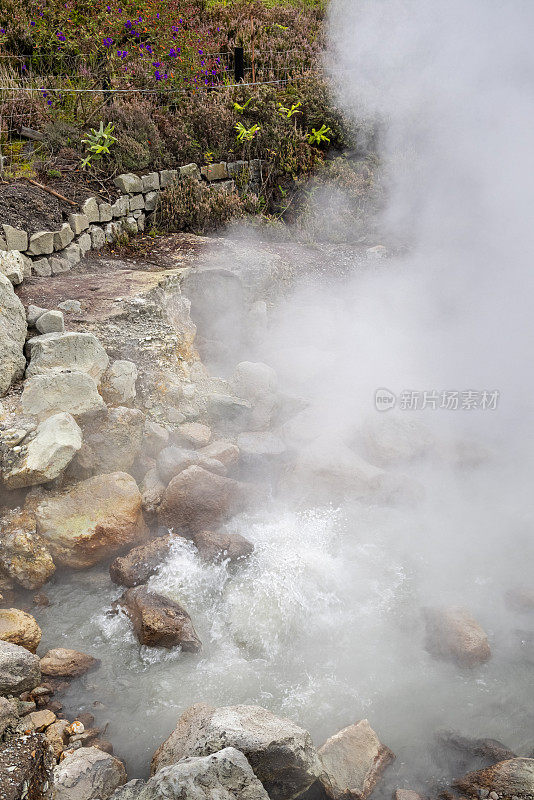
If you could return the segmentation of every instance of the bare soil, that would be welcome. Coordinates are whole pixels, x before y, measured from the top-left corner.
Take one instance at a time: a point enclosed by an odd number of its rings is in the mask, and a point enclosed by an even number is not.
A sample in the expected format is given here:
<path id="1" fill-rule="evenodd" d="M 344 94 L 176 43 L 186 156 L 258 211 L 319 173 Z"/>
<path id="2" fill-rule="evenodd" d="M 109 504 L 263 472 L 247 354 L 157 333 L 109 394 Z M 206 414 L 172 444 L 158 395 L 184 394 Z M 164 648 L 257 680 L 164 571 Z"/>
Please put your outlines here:
<path id="1" fill-rule="evenodd" d="M 61 225 L 63 221 L 61 204 L 55 197 L 31 185 L 23 182 L 0 186 L 0 222 L 25 230 L 30 234 L 45 230 L 57 230 Z"/>

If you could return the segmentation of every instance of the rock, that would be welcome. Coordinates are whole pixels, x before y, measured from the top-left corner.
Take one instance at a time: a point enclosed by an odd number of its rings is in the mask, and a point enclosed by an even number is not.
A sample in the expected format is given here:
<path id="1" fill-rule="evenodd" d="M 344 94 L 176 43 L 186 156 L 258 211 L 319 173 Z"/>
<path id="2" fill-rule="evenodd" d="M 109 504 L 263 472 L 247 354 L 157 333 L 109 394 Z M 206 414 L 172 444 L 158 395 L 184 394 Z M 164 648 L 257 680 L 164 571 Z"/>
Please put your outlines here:
<path id="1" fill-rule="evenodd" d="M 161 480 L 156 467 L 148 470 L 144 477 L 140 487 L 142 497 L 143 509 L 150 514 L 156 514 L 165 492 L 166 486 Z"/>
<path id="2" fill-rule="evenodd" d="M 106 243 L 106 238 L 105 233 L 103 229 L 97 225 L 92 225 L 89 232 L 91 243 L 91 249 L 99 250 L 104 247 Z"/>
<path id="3" fill-rule="evenodd" d="M 193 535 L 193 541 L 199 552 L 202 559 L 209 562 L 227 560 L 231 562 L 236 562 L 244 559 L 251 555 L 254 550 L 254 545 L 241 535 L 237 534 L 218 533 L 211 531 L 201 531 Z"/>
<path id="4" fill-rule="evenodd" d="M 52 275 L 61 274 L 70 271 L 72 266 L 68 260 L 64 258 L 50 258 L 50 266 Z"/>
<path id="5" fill-rule="evenodd" d="M 239 449 L 233 442 L 222 440 L 218 440 L 197 451 L 200 457 L 217 460 L 221 463 L 228 469 L 236 465 L 239 459 Z"/>
<path id="6" fill-rule="evenodd" d="M 46 740 L 41 734 L 33 733 L 11 737 L 0 743 L 0 797 L 4 800 L 39 800 L 49 796 L 48 788 L 52 781 L 52 756 L 48 748 Z"/>
<path id="7" fill-rule="evenodd" d="M 270 463 L 282 461 L 287 452 L 287 449 L 283 441 L 274 433 L 259 431 L 241 433 L 237 438 L 237 444 L 243 461 L 246 466 L 256 466 L 263 461 L 267 461 Z"/>
<path id="8" fill-rule="evenodd" d="M 62 250 L 72 243 L 74 237 L 74 233 L 69 223 L 64 223 L 61 227 L 59 231 L 54 232 L 53 239 L 54 251 L 57 252 Z"/>
<path id="9" fill-rule="evenodd" d="M 181 178 L 188 177 L 197 180 L 201 180 L 201 175 L 199 167 L 196 163 L 189 163 L 191 164 L 184 165 L 179 168 L 179 173 Z"/>
<path id="10" fill-rule="evenodd" d="M 244 754 L 232 747 L 227 747 L 209 756 L 189 758 L 176 765 L 163 768 L 144 784 L 140 781 L 132 781 L 113 795 L 113 800 L 158 800 L 162 798 L 180 798 L 186 800 L 265 800 L 269 797 L 261 783 L 255 776 L 251 767 Z"/>
<path id="11" fill-rule="evenodd" d="M 87 218 L 90 224 L 91 223 L 99 222 L 100 218 L 99 208 L 97 201 L 95 197 L 89 197 L 82 203 L 81 207 L 81 211 Z"/>
<path id="12" fill-rule="evenodd" d="M 143 442 L 148 456 L 156 458 L 163 448 L 165 448 L 169 441 L 169 432 L 161 425 L 148 418 L 145 423 L 144 434 L 144 438 Z"/>
<path id="13" fill-rule="evenodd" d="M 131 235 L 135 235 L 139 232 L 137 222 L 133 216 L 128 216 L 123 220 L 122 225 L 122 229 L 126 234 Z"/>
<path id="14" fill-rule="evenodd" d="M 35 653 L 41 639 L 41 630 L 33 616 L 21 610 L 14 608 L 0 609 L 0 640 L 21 646 L 33 653 Z"/>
<path id="15" fill-rule="evenodd" d="M 24 276 L 24 262 L 21 253 L 14 250 L 4 252 L 0 252 L 0 272 L 6 276 L 14 286 L 22 283 Z"/>
<path id="16" fill-rule="evenodd" d="M 486 662 L 492 656 L 486 633 L 468 611 L 462 608 L 453 607 L 442 609 L 424 609 L 426 632 L 425 648 L 432 655 L 437 658 L 456 661 L 460 666 L 473 667 Z"/>
<path id="17" fill-rule="evenodd" d="M 211 182 L 212 181 L 222 180 L 228 178 L 228 172 L 226 162 L 221 162 L 217 163 L 213 163 L 201 166 L 201 175 Z"/>
<path id="18" fill-rule="evenodd" d="M 74 213 L 69 215 L 69 224 L 74 234 L 74 235 L 78 235 L 89 228 L 89 220 L 85 214 L 81 213 Z"/>
<path id="19" fill-rule="evenodd" d="M 145 544 L 136 547 L 129 551 L 127 555 L 117 557 L 111 564 L 109 569 L 111 579 L 114 583 L 128 587 L 134 587 L 146 583 L 151 576 L 157 571 L 160 565 L 167 557 L 174 537 L 170 534 L 155 539 Z"/>
<path id="20" fill-rule="evenodd" d="M 69 299 L 58 304 L 58 309 L 68 313 L 80 313 L 82 309 L 81 303 L 77 300 Z"/>
<path id="21" fill-rule="evenodd" d="M 177 445 L 190 446 L 196 449 L 207 446 L 211 438 L 211 432 L 210 428 L 200 423 L 186 423 L 179 425 L 178 429 L 173 438 Z"/>
<path id="22" fill-rule="evenodd" d="M 112 206 L 112 213 L 114 218 L 118 218 L 123 217 L 128 214 L 129 208 L 129 197 L 126 195 L 121 195 L 115 202 Z"/>
<path id="23" fill-rule="evenodd" d="M 323 768 L 323 773 L 320 779 L 328 796 L 334 800 L 345 798 L 352 800 L 363 800 L 370 795 L 387 765 L 395 759 L 394 753 L 380 742 L 367 720 L 363 720 L 342 730 L 328 739 L 318 752 Z"/>
<path id="24" fill-rule="evenodd" d="M 515 797 L 519 800 L 530 800 L 534 794 L 534 759 L 528 758 L 512 758 L 498 763 L 485 769 L 470 773 L 455 781 L 454 785 L 467 795 L 473 797 L 480 797 L 479 791 L 488 791 L 491 798 L 491 791 L 506 798 Z"/>
<path id="25" fill-rule="evenodd" d="M 52 711 L 45 709 L 33 712 L 32 712 L 25 717 L 25 722 L 27 721 L 29 729 L 41 732 L 56 721 L 56 716 Z"/>
<path id="26" fill-rule="evenodd" d="M 100 475 L 81 482 L 58 494 L 52 494 L 36 507 L 37 530 L 45 539 L 55 561 L 61 565 L 76 568 L 85 568 L 113 555 L 123 548 L 136 544 L 146 537 L 147 531 L 141 508 L 142 499 L 134 479 L 126 473 L 117 472 L 109 474 Z"/>
<path id="27" fill-rule="evenodd" d="M 141 451 L 145 418 L 143 413 L 137 409 L 119 406 L 105 411 L 84 421 L 83 428 L 83 445 L 69 472 L 79 478 L 85 478 L 93 474 L 129 471 Z"/>
<path id="28" fill-rule="evenodd" d="M 43 675 L 51 677 L 77 677 L 87 672 L 91 669 L 99 664 L 98 660 L 90 655 L 75 650 L 63 648 L 55 648 L 48 651 L 43 657 L 40 662 L 41 671 Z"/>
<path id="29" fill-rule="evenodd" d="M 126 771 L 121 761 L 95 747 L 82 747 L 68 754 L 54 769 L 54 800 L 107 800 L 117 788 L 126 782 Z"/>
<path id="30" fill-rule="evenodd" d="M 99 204 L 99 222 L 102 223 L 110 222 L 113 218 L 113 213 L 111 204 L 104 202 Z"/>
<path id="31" fill-rule="evenodd" d="M 42 334 L 46 334 L 56 332 L 63 332 L 65 328 L 63 315 L 61 311 L 47 311 L 38 318 L 36 325 L 37 330 Z"/>
<path id="32" fill-rule="evenodd" d="M 275 371 L 265 363 L 259 362 L 255 362 L 243 361 L 238 364 L 235 369 L 231 379 L 231 385 L 236 395 L 251 402 L 255 402 L 266 395 L 274 394 L 277 390 L 277 376 Z"/>
<path id="33" fill-rule="evenodd" d="M 370 247 L 365 250 L 367 259 L 372 260 L 381 260 L 387 256 L 387 250 L 385 246 L 381 245 L 375 245 L 377 246 Z"/>
<path id="34" fill-rule="evenodd" d="M 164 647 L 169 649 L 176 646 L 180 646 L 184 652 L 200 652 L 202 645 L 194 628 L 190 617 L 186 610 L 179 604 L 159 594 L 151 592 L 144 586 L 137 586 L 126 591 L 118 602 L 130 618 L 135 632 L 141 644 L 154 647 Z"/>
<path id="35" fill-rule="evenodd" d="M 22 406 L 25 413 L 35 415 L 42 419 L 63 412 L 77 416 L 90 413 L 94 413 L 105 408 L 104 400 L 98 392 L 96 383 L 92 376 L 84 372 L 76 371 L 50 371 L 40 374 L 35 374 L 25 382 L 22 398 Z"/>
<path id="36" fill-rule="evenodd" d="M 155 191 L 151 191 L 153 192 L 148 192 L 145 196 L 145 207 L 146 211 L 153 211 L 156 209 L 159 199 L 159 192 Z"/>
<path id="37" fill-rule="evenodd" d="M 13 382 L 22 376 L 25 366 L 25 359 L 23 351 L 27 328 L 24 307 L 14 292 L 12 284 L 6 276 L 0 273 L 0 396 L 5 394 Z"/>
<path id="38" fill-rule="evenodd" d="M 142 179 L 131 173 L 126 173 L 118 176 L 114 179 L 114 184 L 119 190 L 125 194 L 133 194 L 143 192 L 143 186 Z"/>
<path id="39" fill-rule="evenodd" d="M 254 490 L 244 484 L 208 471 L 199 466 L 193 465 L 181 472 L 172 479 L 166 490 L 159 512 L 160 523 L 174 529 L 187 528 L 193 531 L 209 530 L 218 527 L 221 522 L 227 519 L 233 514 L 245 509 Z"/>
<path id="40" fill-rule="evenodd" d="M 55 566 L 49 551 L 44 544 L 40 536 L 36 535 L 36 526 L 35 517 L 27 511 L 12 510 L 6 513 L 0 521 L 0 571 L 6 574 L 25 589 L 40 589 L 55 572 Z"/>
<path id="41" fill-rule="evenodd" d="M 53 752 L 55 758 L 58 759 L 66 748 L 68 740 L 68 736 L 66 733 L 66 729 L 69 723 L 65 720 L 57 720 L 57 721 L 48 726 L 45 732 L 45 736 Z"/>
<path id="42" fill-rule="evenodd" d="M 0 696 L 0 738 L 2 738 L 7 730 L 15 728 L 19 719 L 19 715 L 17 709 L 16 702 Z"/>
<path id="43" fill-rule="evenodd" d="M 178 170 L 162 170 L 160 173 L 160 178 L 161 188 L 164 188 L 169 185 L 177 181 L 178 175 Z"/>
<path id="44" fill-rule="evenodd" d="M 151 770 L 152 774 L 163 767 L 179 762 L 183 758 L 206 755 L 219 751 L 226 747 L 234 747 L 246 756 L 255 774 L 273 800 L 290 800 L 305 791 L 322 772 L 321 764 L 309 734 L 289 720 L 278 717 L 261 707 L 243 705 L 214 708 L 205 704 L 192 705 L 179 719 L 176 728 L 170 736 L 157 750 L 152 760 Z"/>
<path id="45" fill-rule="evenodd" d="M 398 789 L 395 791 L 394 800 L 424 800 L 423 797 L 413 790 L 407 789 Z"/>
<path id="46" fill-rule="evenodd" d="M 39 424 L 35 436 L 23 451 L 23 457 L 13 465 L 9 471 L 4 473 L 4 484 L 11 489 L 25 487 L 49 482 L 60 475 L 82 446 L 82 432 L 71 415 L 67 413 L 59 413 L 49 417 Z"/>
<path id="47" fill-rule="evenodd" d="M 32 255 L 48 255 L 54 253 L 54 246 L 53 242 L 54 236 L 53 232 L 41 231 L 31 235 L 29 239 L 28 253 Z"/>
<path id="48" fill-rule="evenodd" d="M 26 314 L 27 323 L 29 327 L 34 327 L 39 318 L 44 314 L 47 313 L 47 309 L 43 308 L 30 304 L 27 309 Z"/>
<path id="49" fill-rule="evenodd" d="M 2 226 L 6 244 L 7 251 L 16 251 L 23 252 L 28 249 L 28 234 L 23 230 L 15 228 L 8 224 L 4 223 Z"/>
<path id="50" fill-rule="evenodd" d="M 130 198 L 129 205 L 129 209 L 131 213 L 139 210 L 144 209 L 144 199 L 142 194 L 138 194 Z"/>
<path id="51" fill-rule="evenodd" d="M 41 681 L 41 674 L 38 656 L 23 647 L 4 641 L 0 641 L 0 694 L 18 694 L 34 689 Z"/>
<path id="52" fill-rule="evenodd" d="M 92 245 L 91 238 L 90 234 L 86 232 L 80 235 L 77 240 L 77 243 L 80 249 L 81 256 L 83 257 L 86 253 L 90 251 Z"/>
<path id="53" fill-rule="evenodd" d="M 158 455 L 156 463 L 158 475 L 166 488 L 172 479 L 180 473 L 192 465 L 197 463 L 197 457 L 195 453 L 180 447 L 170 446 L 162 449 Z"/>
<path id="54" fill-rule="evenodd" d="M 37 259 L 32 262 L 32 270 L 33 274 L 39 277 L 47 277 L 51 276 L 52 272 L 51 264 L 48 258 L 42 257 L 44 258 Z"/>
<path id="55" fill-rule="evenodd" d="M 152 172 L 142 177 L 142 189 L 143 193 L 158 191 L 160 188 L 160 180 L 158 172 Z"/>
<path id="56" fill-rule="evenodd" d="M 487 767 L 498 762 L 514 758 L 516 754 L 500 742 L 489 738 L 478 738 L 466 737 L 455 731 L 447 730 L 442 730 L 435 733 L 436 745 L 436 753 L 435 757 L 438 763 L 442 763 L 445 769 L 450 770 L 453 763 L 455 773 L 470 771 Z"/>
<path id="57" fill-rule="evenodd" d="M 107 404 L 120 405 L 131 403 L 135 399 L 136 393 L 136 382 L 138 375 L 138 371 L 136 366 L 133 362 L 126 360 L 115 360 L 107 369 L 102 378 L 100 390 Z"/>
<path id="58" fill-rule="evenodd" d="M 76 265 L 80 261 L 81 257 L 81 251 L 79 245 L 75 242 L 71 242 L 64 250 L 62 254 L 72 266 Z"/>
<path id="59" fill-rule="evenodd" d="M 31 360 L 26 373 L 27 377 L 48 372 L 52 370 L 58 371 L 73 370 L 86 373 L 98 381 L 101 377 L 108 365 L 109 359 L 104 349 L 96 337 L 89 333 L 67 332 L 65 333 L 52 333 L 30 339 L 28 344 Z"/>

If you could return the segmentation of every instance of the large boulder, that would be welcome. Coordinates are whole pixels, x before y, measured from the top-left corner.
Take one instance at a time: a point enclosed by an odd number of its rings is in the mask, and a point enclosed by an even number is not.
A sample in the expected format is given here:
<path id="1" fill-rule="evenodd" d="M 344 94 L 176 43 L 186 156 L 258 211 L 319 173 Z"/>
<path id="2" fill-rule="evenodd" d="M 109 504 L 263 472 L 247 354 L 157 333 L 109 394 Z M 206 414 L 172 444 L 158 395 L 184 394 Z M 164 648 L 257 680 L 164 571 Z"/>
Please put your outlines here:
<path id="1" fill-rule="evenodd" d="M 174 537 L 171 534 L 153 539 L 145 544 L 132 548 L 125 556 L 118 556 L 111 564 L 109 569 L 111 578 L 114 583 L 131 588 L 145 583 L 157 570 L 168 554 Z"/>
<path id="2" fill-rule="evenodd" d="M 494 792 L 500 797 L 514 797 L 520 800 L 530 800 L 534 795 L 534 758 L 513 758 L 498 763 L 485 769 L 470 773 L 457 780 L 454 785 L 467 795 L 473 797 L 487 797 L 489 793 Z"/>
<path id="3" fill-rule="evenodd" d="M 136 382 L 138 375 L 138 371 L 136 366 L 133 362 L 126 360 L 115 360 L 108 368 L 103 376 L 100 389 L 106 402 L 111 405 L 123 405 L 134 401 L 136 394 Z"/>
<path id="4" fill-rule="evenodd" d="M 30 363 L 26 372 L 27 377 L 48 372 L 52 370 L 58 371 L 73 370 L 87 373 L 98 382 L 109 364 L 109 359 L 104 349 L 96 337 L 90 333 L 68 332 L 58 332 L 35 337 L 29 340 L 27 344 L 30 356 Z"/>
<path id="5" fill-rule="evenodd" d="M 168 765 L 177 763 L 183 758 L 210 754 L 221 750 L 226 747 L 234 747 L 244 753 L 254 772 L 273 800 L 290 800 L 305 791 L 321 774 L 322 766 L 309 734 L 289 720 L 278 717 L 261 707 L 241 705 L 216 708 L 203 704 L 197 704 L 190 707 L 179 719 L 175 730 L 156 752 L 152 761 L 152 773 Z"/>
<path id="6" fill-rule="evenodd" d="M 237 481 L 218 475 L 194 464 L 181 472 L 173 478 L 167 488 L 159 510 L 160 522 L 170 528 L 186 528 L 192 531 L 216 528 L 233 514 L 245 509 L 255 492 L 251 487 Z"/>
<path id="7" fill-rule="evenodd" d="M 456 774 L 482 769 L 508 759 L 515 758 L 516 754 L 501 742 L 488 738 L 479 738 L 467 737 L 456 731 L 444 729 L 436 732 L 435 737 L 436 745 L 433 749 L 434 760 L 450 772 L 452 764 Z"/>
<path id="8" fill-rule="evenodd" d="M 99 661 L 91 655 L 74 650 L 65 648 L 55 648 L 48 651 L 40 660 L 40 665 L 42 674 L 50 677 L 77 677 L 87 672 L 98 665 Z"/>
<path id="9" fill-rule="evenodd" d="M 13 643 L 23 647 L 35 654 L 41 639 L 41 630 L 33 616 L 19 609 L 14 608 L 0 609 L 0 640 Z"/>
<path id="10" fill-rule="evenodd" d="M 145 538 L 148 532 L 142 513 L 142 499 L 135 480 L 127 474 L 120 471 L 87 479 L 58 494 L 53 494 L 39 503 L 36 509 L 37 530 L 45 539 L 56 563 L 78 569 L 89 567 L 127 547 L 136 544 Z"/>
<path id="11" fill-rule="evenodd" d="M 72 416 L 67 413 L 58 413 L 48 418 L 39 424 L 34 437 L 29 440 L 27 446 L 25 440 L 20 456 L 3 475 L 4 484 L 10 489 L 20 488 L 49 482 L 59 476 L 71 461 L 82 445 L 82 434 L 80 429 Z"/>
<path id="12" fill-rule="evenodd" d="M 39 800 L 50 797 L 49 790 L 52 774 L 53 757 L 46 740 L 40 733 L 30 733 L 9 737 L 6 741 L 0 742 L 0 797 L 4 800 Z"/>
<path id="13" fill-rule="evenodd" d="M 107 800 L 117 788 L 126 782 L 126 772 L 123 763 L 111 755 L 95 747 L 83 747 L 69 753 L 54 769 L 53 796 L 54 800 Z"/>
<path id="14" fill-rule="evenodd" d="M 370 726 L 367 720 L 362 720 L 357 723 L 347 727 L 328 739 L 318 752 L 323 768 L 323 773 L 320 779 L 328 796 L 334 800 L 364 800 L 370 795 L 384 770 L 395 757 L 391 750 L 381 743 L 376 734 Z"/>
<path id="15" fill-rule="evenodd" d="M 425 647 L 428 652 L 436 658 L 454 661 L 464 667 L 474 667 L 488 661 L 491 656 L 491 652 L 486 633 L 467 609 L 456 607 L 449 608 L 428 608 L 424 610 L 426 633 Z"/>
<path id="16" fill-rule="evenodd" d="M 42 538 L 36 532 L 36 521 L 34 515 L 25 509 L 15 509 L 7 512 L 0 520 L 0 574 L 4 574 L 13 580 L 23 588 L 33 590 L 41 588 L 55 572 L 55 566 L 51 555 Z"/>
<path id="17" fill-rule="evenodd" d="M 22 398 L 22 406 L 25 413 L 35 415 L 42 419 L 59 412 L 67 412 L 75 416 L 93 413 L 105 408 L 105 404 L 97 389 L 97 383 L 91 375 L 77 370 L 70 371 L 52 371 L 30 377 L 25 383 Z"/>
<path id="18" fill-rule="evenodd" d="M 178 764 L 160 769 L 146 784 L 141 781 L 132 781 L 116 791 L 112 800 L 157 800 L 177 798 L 184 800 L 247 800 L 268 800 L 268 795 L 261 783 L 255 776 L 245 756 L 233 747 L 227 747 L 210 756 L 188 758 Z"/>
<path id="19" fill-rule="evenodd" d="M 110 409 L 87 420 L 83 425 L 83 445 L 69 471 L 73 471 L 78 477 L 89 477 L 90 475 L 120 471 L 126 472 L 130 470 L 141 451 L 145 418 L 143 413 L 136 409 L 125 407 L 118 407 Z"/>
<path id="20" fill-rule="evenodd" d="M 150 591 L 144 586 L 138 586 L 127 590 L 120 599 L 119 603 L 131 620 L 136 634 L 141 644 L 149 646 L 171 648 L 179 645 L 185 652 L 200 652 L 202 645 L 197 635 L 190 617 L 186 610 L 179 604 L 161 595 Z"/>
<path id="21" fill-rule="evenodd" d="M 4 274 L 0 274 L 0 396 L 4 395 L 10 387 L 12 383 L 23 375 L 26 363 L 23 350 L 27 329 L 26 317 L 24 307 L 19 299 L 15 294 L 11 282 Z"/>
<path id="22" fill-rule="evenodd" d="M 17 694 L 34 689 L 41 682 L 41 674 L 38 656 L 21 646 L 0 640 L 0 695 Z"/>
<path id="23" fill-rule="evenodd" d="M 233 534 L 210 531 L 201 531 L 193 534 L 193 541 L 199 552 L 200 557 L 207 562 L 227 561 L 234 563 L 244 559 L 251 555 L 254 550 L 253 544 L 244 537 L 239 534 Z"/>

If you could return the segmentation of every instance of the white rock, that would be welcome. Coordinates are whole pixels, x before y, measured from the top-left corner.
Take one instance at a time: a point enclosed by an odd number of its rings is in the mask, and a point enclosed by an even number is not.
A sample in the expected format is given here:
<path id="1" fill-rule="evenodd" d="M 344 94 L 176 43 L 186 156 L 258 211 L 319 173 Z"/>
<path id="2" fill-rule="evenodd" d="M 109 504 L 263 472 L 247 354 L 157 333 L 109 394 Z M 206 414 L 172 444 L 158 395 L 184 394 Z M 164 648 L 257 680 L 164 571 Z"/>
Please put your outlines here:
<path id="1" fill-rule="evenodd" d="M 106 404 L 98 392 L 96 381 L 87 373 L 74 371 L 70 372 L 49 371 L 43 374 L 38 374 L 31 377 L 25 382 L 22 398 L 22 406 L 25 413 L 36 415 L 42 419 L 59 412 L 67 412 L 75 416 L 104 409 Z"/>
<path id="2" fill-rule="evenodd" d="M 27 310 L 26 315 L 28 326 L 33 327 L 36 323 L 40 316 L 41 316 L 47 312 L 47 309 L 43 308 L 30 304 Z"/>
<path id="3" fill-rule="evenodd" d="M 33 261 L 32 266 L 32 270 L 34 274 L 40 277 L 49 277 L 52 273 L 50 262 L 48 258 L 44 257 Z"/>
<path id="4" fill-rule="evenodd" d="M 116 360 L 109 366 L 102 379 L 101 390 L 106 401 L 113 405 L 120 405 L 131 402 L 135 399 L 136 393 L 136 382 L 138 375 L 138 371 L 136 366 L 133 362 L 126 360 Z"/>
<path id="5" fill-rule="evenodd" d="M 8 473 L 4 474 L 4 482 L 8 489 L 21 488 L 48 482 L 58 477 L 70 462 L 82 445 L 82 433 L 79 427 L 71 415 L 67 413 L 58 413 L 41 422 L 37 429 L 35 437 L 31 440 L 23 457 Z"/>
<path id="6" fill-rule="evenodd" d="M 91 244 L 92 249 L 98 250 L 105 246 L 106 242 L 106 238 L 104 230 L 97 225 L 93 225 L 90 230 Z"/>
<path id="7" fill-rule="evenodd" d="M 81 211 L 87 218 L 90 223 L 98 222 L 100 216 L 99 209 L 97 201 L 95 197 L 90 197 L 83 202 L 81 207 Z"/>
<path id="8" fill-rule="evenodd" d="M 79 235 L 89 227 L 89 220 L 85 214 L 81 213 L 74 213 L 69 216 L 69 224 L 72 230 L 75 235 Z"/>
<path id="9" fill-rule="evenodd" d="M 159 196 L 159 192 L 154 191 L 152 192 L 148 192 L 145 197 L 145 209 L 148 211 L 152 211 L 156 208 L 158 201 Z"/>
<path id="10" fill-rule="evenodd" d="M 141 178 L 131 173 L 127 173 L 117 176 L 114 180 L 115 186 L 122 192 L 126 194 L 133 194 L 142 192 L 143 187 Z"/>
<path id="11" fill-rule="evenodd" d="M 64 250 L 62 254 L 69 262 L 73 266 L 79 262 L 81 257 L 81 253 L 79 245 L 75 242 L 71 242 Z"/>
<path id="12" fill-rule="evenodd" d="M 136 211 L 144 208 L 144 199 L 142 194 L 138 194 L 130 198 L 129 204 L 129 208 L 130 212 Z"/>
<path id="13" fill-rule="evenodd" d="M 97 338 L 91 333 L 67 332 L 65 333 L 52 333 L 30 339 L 27 343 L 30 354 L 30 363 L 26 373 L 27 377 L 47 372 L 51 370 L 74 370 L 86 372 L 98 381 L 109 364 L 109 359 L 104 349 Z"/>
<path id="14" fill-rule="evenodd" d="M 15 294 L 11 283 L 7 277 L 0 273 L 0 396 L 5 394 L 13 382 L 23 375 L 26 360 L 23 351 L 27 328 L 24 306 Z"/>
<path id="15" fill-rule="evenodd" d="M 31 235 L 29 241 L 28 252 L 32 255 L 46 255 L 54 253 L 54 232 L 42 231 Z"/>
<path id="16" fill-rule="evenodd" d="M 54 232 L 53 242 L 54 246 L 54 251 L 58 251 L 62 250 L 69 245 L 72 241 L 74 237 L 73 231 L 71 227 L 68 223 L 64 223 L 61 227 L 59 231 Z"/>
<path id="17" fill-rule="evenodd" d="M 129 197 L 126 195 L 121 195 L 115 202 L 112 206 L 112 212 L 114 218 L 122 217 L 128 214 L 129 210 Z"/>
<path id="18" fill-rule="evenodd" d="M 53 800 L 107 800 L 117 788 L 126 782 L 126 772 L 123 764 L 113 756 L 95 747 L 82 747 L 67 755 L 54 769 Z"/>
<path id="19" fill-rule="evenodd" d="M 91 249 L 91 236 L 87 233 L 82 233 L 77 240 L 80 250 L 82 257 Z"/>
<path id="20" fill-rule="evenodd" d="M 4 223 L 2 226 L 6 244 L 6 250 L 26 251 L 28 248 L 28 234 L 23 230 L 15 228 L 13 226 Z"/>
<path id="21" fill-rule="evenodd" d="M 46 334 L 56 332 L 64 332 L 64 318 L 61 311 L 47 311 L 38 318 L 36 325 L 37 330 L 42 334 Z"/>
<path id="22" fill-rule="evenodd" d="M 11 250 L 6 252 L 0 252 L 0 271 L 15 285 L 22 283 L 24 276 L 24 263 L 22 255 L 18 250 Z"/>
<path id="23" fill-rule="evenodd" d="M 103 202 L 99 206 L 99 222 L 102 223 L 111 221 L 113 217 L 112 207 L 111 204 Z"/>

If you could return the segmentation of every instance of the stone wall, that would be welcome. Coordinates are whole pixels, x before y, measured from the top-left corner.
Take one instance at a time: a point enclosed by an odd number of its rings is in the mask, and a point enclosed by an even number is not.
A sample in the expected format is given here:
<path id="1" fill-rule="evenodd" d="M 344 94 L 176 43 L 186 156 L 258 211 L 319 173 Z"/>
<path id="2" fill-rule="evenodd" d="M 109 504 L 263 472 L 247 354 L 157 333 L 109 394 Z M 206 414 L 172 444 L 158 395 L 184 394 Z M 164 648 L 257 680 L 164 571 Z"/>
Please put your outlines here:
<path id="1" fill-rule="evenodd" d="M 82 203 L 78 212 L 71 212 L 58 230 L 37 232 L 32 234 L 4 223 L 0 228 L 0 270 L 15 286 L 33 274 L 42 277 L 69 271 L 89 250 L 97 250 L 114 241 L 122 234 L 134 235 L 144 231 L 148 216 L 156 209 L 160 192 L 167 186 L 182 177 L 189 177 L 208 182 L 215 190 L 231 192 L 236 190 L 235 178 L 248 169 L 248 186 L 253 190 L 257 190 L 261 182 L 261 160 L 212 163 L 200 167 L 194 163 L 141 176 L 129 173 L 119 175 L 114 182 L 121 195 L 112 204 L 90 196 Z"/>

